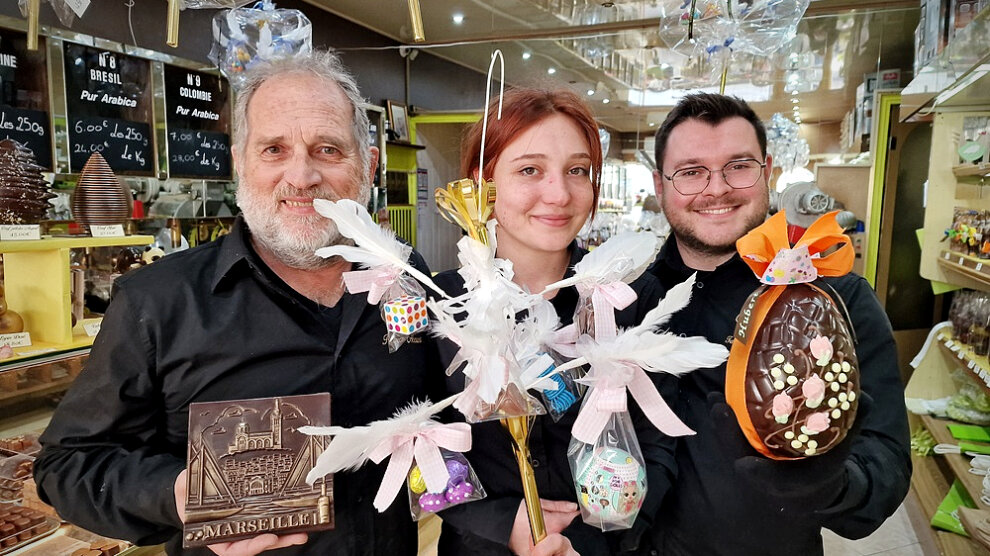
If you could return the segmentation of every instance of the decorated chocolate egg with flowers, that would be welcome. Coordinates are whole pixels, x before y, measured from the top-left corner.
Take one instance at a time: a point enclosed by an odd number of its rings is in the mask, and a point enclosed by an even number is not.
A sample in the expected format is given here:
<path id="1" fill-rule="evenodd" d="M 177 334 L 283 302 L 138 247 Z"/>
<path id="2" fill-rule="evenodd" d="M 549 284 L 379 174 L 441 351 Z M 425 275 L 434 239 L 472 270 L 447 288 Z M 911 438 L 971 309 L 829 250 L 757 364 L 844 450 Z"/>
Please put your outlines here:
<path id="1" fill-rule="evenodd" d="M 751 295 L 739 314 L 726 374 L 726 399 L 734 411 L 742 431 L 753 448 L 771 459 L 796 459 L 823 454 L 842 442 L 855 420 L 860 392 L 860 378 L 853 334 L 840 298 L 820 277 L 844 275 L 850 271 L 854 255 L 850 241 L 836 222 L 834 212 L 824 215 L 809 228 L 793 248 L 787 240 L 786 218 L 782 210 L 738 241 L 737 247 L 742 257 L 764 284 Z"/>

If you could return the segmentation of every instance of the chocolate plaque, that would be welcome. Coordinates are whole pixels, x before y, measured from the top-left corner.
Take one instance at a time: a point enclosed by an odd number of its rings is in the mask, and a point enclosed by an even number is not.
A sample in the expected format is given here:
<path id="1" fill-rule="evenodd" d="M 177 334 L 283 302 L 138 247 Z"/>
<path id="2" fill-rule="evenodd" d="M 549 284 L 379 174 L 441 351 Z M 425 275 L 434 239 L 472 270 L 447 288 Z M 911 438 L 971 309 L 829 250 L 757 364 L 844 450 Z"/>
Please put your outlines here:
<path id="1" fill-rule="evenodd" d="M 332 529 L 334 525 L 332 475 L 310 486 L 304 480 L 329 441 L 328 437 L 304 435 L 297 430 L 305 425 L 330 426 L 330 394 L 305 395 L 190 404 L 190 415 L 186 510 L 183 547 L 193 547 L 254 537 L 264 533 L 284 534 Z"/>

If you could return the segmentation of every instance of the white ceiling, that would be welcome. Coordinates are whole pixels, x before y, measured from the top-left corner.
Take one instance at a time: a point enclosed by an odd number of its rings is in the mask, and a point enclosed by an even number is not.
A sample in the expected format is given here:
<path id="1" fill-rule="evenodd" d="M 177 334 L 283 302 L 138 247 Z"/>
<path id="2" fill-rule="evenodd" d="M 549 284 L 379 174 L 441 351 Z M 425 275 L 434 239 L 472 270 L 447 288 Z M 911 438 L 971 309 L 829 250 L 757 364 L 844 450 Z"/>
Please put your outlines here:
<path id="1" fill-rule="evenodd" d="M 684 0 L 629 0 L 616 2 L 606 9 L 594 0 L 420 0 L 426 41 L 414 44 L 407 0 L 305 0 L 309 3 L 412 47 L 427 49 L 433 54 L 485 73 L 494 48 L 503 50 L 507 84 L 545 84 L 549 81 L 567 84 L 588 97 L 601 121 L 619 132 L 644 131 L 661 120 L 683 90 L 717 86 L 718 76 L 702 58 L 688 59 L 668 49 L 661 36 L 661 26 L 671 27 L 662 15 L 664 7 L 678 7 Z M 805 124 L 839 122 L 855 102 L 855 89 L 866 73 L 899 66 L 909 71 L 913 57 L 913 33 L 918 20 L 918 0 L 813 0 L 797 31 L 806 38 L 801 49 L 793 44 L 772 58 L 757 58 L 736 52 L 729 63 L 728 92 L 750 100 L 764 119 L 779 111 L 792 118 L 796 105 Z M 613 55 L 595 60 L 583 54 L 589 40 L 613 48 Z M 787 90 L 787 79 L 797 75 L 803 92 L 792 96 Z M 805 56 L 786 60 L 786 50 Z M 452 20 L 456 13 L 464 18 L 459 25 Z M 902 87 L 912 76 L 903 73 Z M 788 63 L 798 71 L 787 72 Z"/>

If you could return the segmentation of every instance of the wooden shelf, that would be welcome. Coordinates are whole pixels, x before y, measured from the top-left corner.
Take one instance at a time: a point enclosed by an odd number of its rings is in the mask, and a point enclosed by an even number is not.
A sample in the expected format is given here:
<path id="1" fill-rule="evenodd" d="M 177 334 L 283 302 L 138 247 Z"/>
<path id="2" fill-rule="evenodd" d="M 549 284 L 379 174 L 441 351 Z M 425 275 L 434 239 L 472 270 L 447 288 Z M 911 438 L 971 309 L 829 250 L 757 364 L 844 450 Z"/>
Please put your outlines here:
<path id="1" fill-rule="evenodd" d="M 971 177 L 982 177 L 990 175 L 990 164 L 974 164 L 970 163 L 953 166 L 952 169 L 953 174 L 958 178 Z"/>
<path id="2" fill-rule="evenodd" d="M 964 454 L 944 454 L 936 457 L 942 457 L 948 464 L 954 476 L 961 482 L 980 509 L 990 509 L 990 507 L 980 499 L 983 490 L 982 481 L 983 477 L 969 472 L 972 457 Z M 922 415 L 921 419 L 924 426 L 932 435 L 937 443 L 956 444 L 960 442 L 952 436 L 947 426 L 951 424 L 963 424 L 951 420 L 938 418 L 927 415 Z"/>
<path id="3" fill-rule="evenodd" d="M 936 340 L 940 349 L 949 357 L 957 359 L 959 365 L 971 373 L 974 380 L 981 386 L 988 395 L 990 395 L 990 364 L 987 357 L 976 355 L 971 348 L 952 339 L 948 333 L 944 332 L 940 332 Z"/>
<path id="4" fill-rule="evenodd" d="M 987 289 L 990 289 L 990 260 L 981 259 L 960 253 L 951 251 L 947 249 L 943 249 L 940 253 L 938 258 L 938 262 L 941 267 L 959 273 L 983 283 Z"/>
<path id="5" fill-rule="evenodd" d="M 154 236 L 148 235 L 130 235 L 132 236 L 114 237 L 105 238 L 85 236 L 63 237 L 45 237 L 39 240 L 15 241 L 0 241 L 0 253 L 34 252 L 67 248 L 77 248 L 119 246 L 138 246 L 149 245 L 155 241 Z"/>

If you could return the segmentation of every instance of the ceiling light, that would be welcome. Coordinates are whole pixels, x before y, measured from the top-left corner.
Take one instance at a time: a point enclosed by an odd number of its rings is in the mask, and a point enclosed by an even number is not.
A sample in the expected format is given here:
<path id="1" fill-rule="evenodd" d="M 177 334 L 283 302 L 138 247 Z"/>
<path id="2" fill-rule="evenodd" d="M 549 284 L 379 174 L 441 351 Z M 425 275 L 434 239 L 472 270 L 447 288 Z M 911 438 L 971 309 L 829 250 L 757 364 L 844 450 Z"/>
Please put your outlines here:
<path id="1" fill-rule="evenodd" d="M 527 60 L 531 58 L 531 53 L 527 51 L 525 51 L 524 53 L 523 51 L 522 58 L 523 60 Z"/>
<path id="2" fill-rule="evenodd" d="M 654 122 L 649 122 L 649 127 L 655 127 L 656 123 Z"/>
<path id="3" fill-rule="evenodd" d="M 547 73 L 551 75 L 555 74 L 556 73 L 556 69 L 552 67 L 551 67 L 547 69 Z"/>
<path id="4" fill-rule="evenodd" d="M 464 19 L 464 15 L 459 13 L 455 13 L 454 15 L 453 13 L 452 19 L 453 23 L 459 25 L 463 23 Z"/>
<path id="5" fill-rule="evenodd" d="M 610 103 L 610 99 L 609 98 L 605 98 L 602 100 L 603 104 L 607 104 Z"/>
<path id="6" fill-rule="evenodd" d="M 593 96 L 595 94 L 595 90 L 593 89 L 588 89 L 587 91 L 587 95 L 589 96 Z"/>
<path id="7" fill-rule="evenodd" d="M 795 97 L 791 99 L 791 102 L 797 104 L 795 103 L 799 103 L 799 99 Z"/>
<path id="8" fill-rule="evenodd" d="M 796 95 L 800 92 L 797 90 L 792 90 L 791 93 L 792 95 Z"/>

